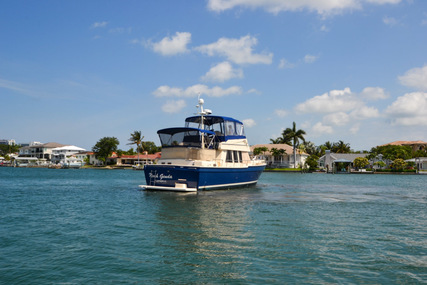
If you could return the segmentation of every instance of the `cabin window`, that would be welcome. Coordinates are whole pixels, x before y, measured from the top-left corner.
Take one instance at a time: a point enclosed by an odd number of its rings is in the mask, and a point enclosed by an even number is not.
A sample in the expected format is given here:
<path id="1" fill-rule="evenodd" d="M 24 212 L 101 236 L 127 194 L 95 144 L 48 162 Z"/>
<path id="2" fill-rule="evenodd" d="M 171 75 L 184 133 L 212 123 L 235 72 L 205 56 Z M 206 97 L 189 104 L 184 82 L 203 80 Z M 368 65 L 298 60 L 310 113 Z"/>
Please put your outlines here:
<path id="1" fill-rule="evenodd" d="M 239 161 L 238 151 L 233 151 L 234 162 L 236 163 L 240 162 Z"/>
<path id="2" fill-rule="evenodd" d="M 227 152 L 226 158 L 226 162 L 233 162 L 232 156 L 232 152 L 233 151 L 229 150 Z"/>
<path id="3" fill-rule="evenodd" d="M 242 154 L 242 153 L 240 150 L 238 153 L 240 162 L 243 163 Z"/>
<path id="4" fill-rule="evenodd" d="M 231 136 L 237 135 L 235 133 L 235 123 L 230 121 L 226 121 L 225 123 L 226 135 Z"/>
<path id="5" fill-rule="evenodd" d="M 239 136 L 244 136 L 244 131 L 243 124 L 237 123 L 236 124 L 236 134 Z"/>

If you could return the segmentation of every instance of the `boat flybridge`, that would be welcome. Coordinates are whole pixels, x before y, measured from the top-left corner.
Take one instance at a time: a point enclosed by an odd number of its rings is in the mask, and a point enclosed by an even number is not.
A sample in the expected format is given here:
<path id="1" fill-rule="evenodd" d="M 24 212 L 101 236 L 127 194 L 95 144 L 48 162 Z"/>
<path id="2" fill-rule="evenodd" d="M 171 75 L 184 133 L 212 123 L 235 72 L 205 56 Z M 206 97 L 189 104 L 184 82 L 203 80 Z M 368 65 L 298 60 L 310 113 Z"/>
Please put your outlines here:
<path id="1" fill-rule="evenodd" d="M 162 129 L 157 132 L 160 138 L 162 149 L 161 159 L 156 164 L 146 165 L 144 169 L 146 181 L 146 185 L 140 185 L 147 190 L 190 191 L 207 190 L 247 186 L 256 184 L 266 165 L 264 160 L 259 160 L 252 157 L 250 151 L 250 147 L 244 133 L 243 123 L 230 117 L 214 116 L 211 110 L 203 108 L 204 100 L 200 98 L 197 106 L 199 110 L 196 116 L 186 118 L 184 127 L 178 127 Z"/>

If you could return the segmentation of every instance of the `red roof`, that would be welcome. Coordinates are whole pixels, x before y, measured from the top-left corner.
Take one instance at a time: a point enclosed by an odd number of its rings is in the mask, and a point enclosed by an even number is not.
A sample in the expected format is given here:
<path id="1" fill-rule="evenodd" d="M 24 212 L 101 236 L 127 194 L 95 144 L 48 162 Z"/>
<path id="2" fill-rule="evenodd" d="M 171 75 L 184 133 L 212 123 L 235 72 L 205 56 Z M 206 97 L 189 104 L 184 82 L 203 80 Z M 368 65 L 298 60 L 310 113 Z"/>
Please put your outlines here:
<path id="1" fill-rule="evenodd" d="M 153 160 L 157 159 L 161 157 L 161 152 L 158 152 L 154 154 L 139 154 L 139 159 L 148 159 Z M 138 159 L 138 155 L 123 155 L 119 157 L 122 159 Z"/>
<path id="2" fill-rule="evenodd" d="M 396 141 L 382 145 L 380 146 L 393 145 L 427 145 L 427 142 L 422 141 L 418 140 L 420 141 Z"/>

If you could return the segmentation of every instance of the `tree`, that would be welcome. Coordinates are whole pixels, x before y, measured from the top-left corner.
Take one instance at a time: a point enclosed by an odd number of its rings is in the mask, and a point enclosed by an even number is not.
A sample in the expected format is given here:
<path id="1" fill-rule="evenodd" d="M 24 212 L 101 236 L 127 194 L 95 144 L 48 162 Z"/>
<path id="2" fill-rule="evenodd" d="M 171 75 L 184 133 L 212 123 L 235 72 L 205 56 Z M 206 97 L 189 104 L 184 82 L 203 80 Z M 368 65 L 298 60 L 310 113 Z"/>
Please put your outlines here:
<path id="1" fill-rule="evenodd" d="M 254 152 L 253 150 L 254 155 L 258 155 L 262 153 L 265 155 L 265 152 L 268 151 L 268 148 L 264 146 L 265 147 L 260 147 L 254 148 Z"/>
<path id="2" fill-rule="evenodd" d="M 283 131 L 282 136 L 284 139 L 284 141 L 292 141 L 294 160 L 294 168 L 296 168 L 297 167 L 296 162 L 296 148 L 297 148 L 299 144 L 299 140 L 303 141 L 305 143 L 304 135 L 307 133 L 303 130 L 299 129 L 298 131 L 296 128 L 296 124 L 294 121 L 292 129 L 288 128 Z"/>
<path id="3" fill-rule="evenodd" d="M 4 144 L 6 145 L 0 145 L 0 154 L 1 156 L 5 156 L 11 153 L 17 153 L 19 150 L 21 146 L 19 145 L 14 144 L 10 145 Z"/>
<path id="4" fill-rule="evenodd" d="M 292 141 L 290 137 L 284 136 L 284 132 L 282 132 L 282 136 L 275 139 L 270 139 L 270 142 L 273 144 L 285 144 L 292 145 Z"/>
<path id="5" fill-rule="evenodd" d="M 318 163 L 319 157 L 313 154 L 311 155 L 306 159 L 306 163 L 309 167 L 309 170 L 314 170 L 318 167 Z"/>
<path id="6" fill-rule="evenodd" d="M 371 154 L 370 152 L 369 158 L 373 158 L 378 157 L 379 154 L 381 154 L 385 160 L 386 159 L 392 161 L 398 158 L 400 158 L 404 160 L 412 158 L 412 149 L 410 146 L 390 145 L 386 145 L 382 146 L 378 146 L 371 149 Z"/>
<path id="7" fill-rule="evenodd" d="M 140 163 L 139 156 L 140 154 L 143 150 L 142 144 L 142 140 L 144 137 L 141 132 L 142 131 L 133 131 L 135 132 L 131 133 L 131 137 L 127 140 L 131 141 L 127 144 L 130 145 L 136 144 L 136 150 L 138 154 L 138 167 Z"/>
<path id="8" fill-rule="evenodd" d="M 314 143 L 310 141 L 303 142 L 305 143 L 300 144 L 299 149 L 305 152 L 310 155 L 316 154 L 316 149 L 317 149 Z"/>
<path id="9" fill-rule="evenodd" d="M 275 160 L 279 160 L 281 156 L 284 156 L 282 155 L 286 154 L 286 150 L 284 149 L 282 149 L 272 148 L 271 151 L 271 153 Z"/>
<path id="10" fill-rule="evenodd" d="M 127 144 L 130 145 L 136 145 L 136 151 L 139 153 L 143 151 L 142 143 L 143 137 L 141 131 L 133 131 L 135 132 L 131 133 L 131 137 L 127 140 L 131 141 Z"/>
<path id="11" fill-rule="evenodd" d="M 348 143 L 346 143 L 341 140 L 339 140 L 339 142 L 333 144 L 332 149 L 333 152 L 336 153 L 350 153 L 351 151 L 350 144 Z"/>
<path id="12" fill-rule="evenodd" d="M 333 145 L 330 141 L 326 141 L 323 145 L 324 146 L 326 150 L 332 150 L 333 146 Z"/>
<path id="13" fill-rule="evenodd" d="M 401 171 L 405 168 L 406 164 L 406 163 L 403 159 L 399 158 L 398 158 L 393 161 L 393 169 L 400 171 Z"/>
<path id="14" fill-rule="evenodd" d="M 382 161 L 378 161 L 374 163 L 374 165 L 379 167 L 381 169 L 387 165 Z"/>
<path id="15" fill-rule="evenodd" d="M 282 142 L 282 138 L 278 137 L 280 138 L 273 139 L 270 139 L 270 142 L 273 144 L 281 144 Z"/>
<path id="16" fill-rule="evenodd" d="M 92 149 L 92 151 L 96 154 L 95 157 L 105 163 L 107 159 L 107 158 L 111 156 L 113 152 L 117 151 L 117 146 L 120 144 L 118 139 L 114 137 L 103 137 L 98 141 Z"/>
<path id="17" fill-rule="evenodd" d="M 140 144 L 142 144 L 142 148 L 150 154 L 154 154 L 154 153 L 162 151 L 161 150 L 161 148 L 155 145 L 155 143 L 151 141 L 144 141 Z"/>
<path id="18" fill-rule="evenodd" d="M 354 159 L 353 163 L 354 167 L 358 169 L 359 168 L 364 168 L 369 165 L 369 162 L 367 158 L 363 157 L 358 157 Z"/>

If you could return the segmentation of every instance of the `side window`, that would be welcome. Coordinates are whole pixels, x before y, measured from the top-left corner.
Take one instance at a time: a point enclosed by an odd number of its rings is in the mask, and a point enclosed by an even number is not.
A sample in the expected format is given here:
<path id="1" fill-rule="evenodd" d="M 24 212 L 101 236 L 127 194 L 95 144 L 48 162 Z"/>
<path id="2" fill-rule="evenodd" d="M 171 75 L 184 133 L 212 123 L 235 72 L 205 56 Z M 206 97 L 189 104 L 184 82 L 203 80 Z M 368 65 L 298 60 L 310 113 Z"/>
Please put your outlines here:
<path id="1" fill-rule="evenodd" d="M 236 123 L 236 134 L 240 136 L 244 136 L 245 135 L 244 133 L 244 129 L 242 124 Z"/>
<path id="2" fill-rule="evenodd" d="M 226 131 L 226 135 L 233 136 L 231 135 L 235 135 L 235 126 L 234 122 L 228 121 L 225 122 Z"/>
<path id="3" fill-rule="evenodd" d="M 240 150 L 238 153 L 240 162 L 242 163 L 243 161 L 242 157 L 242 153 Z"/>
<path id="4" fill-rule="evenodd" d="M 227 152 L 226 158 L 226 162 L 233 162 L 232 156 L 232 152 L 233 151 L 229 150 Z"/>
<path id="5" fill-rule="evenodd" d="M 238 153 L 237 151 L 233 151 L 234 162 L 237 163 L 239 162 L 239 158 Z"/>

